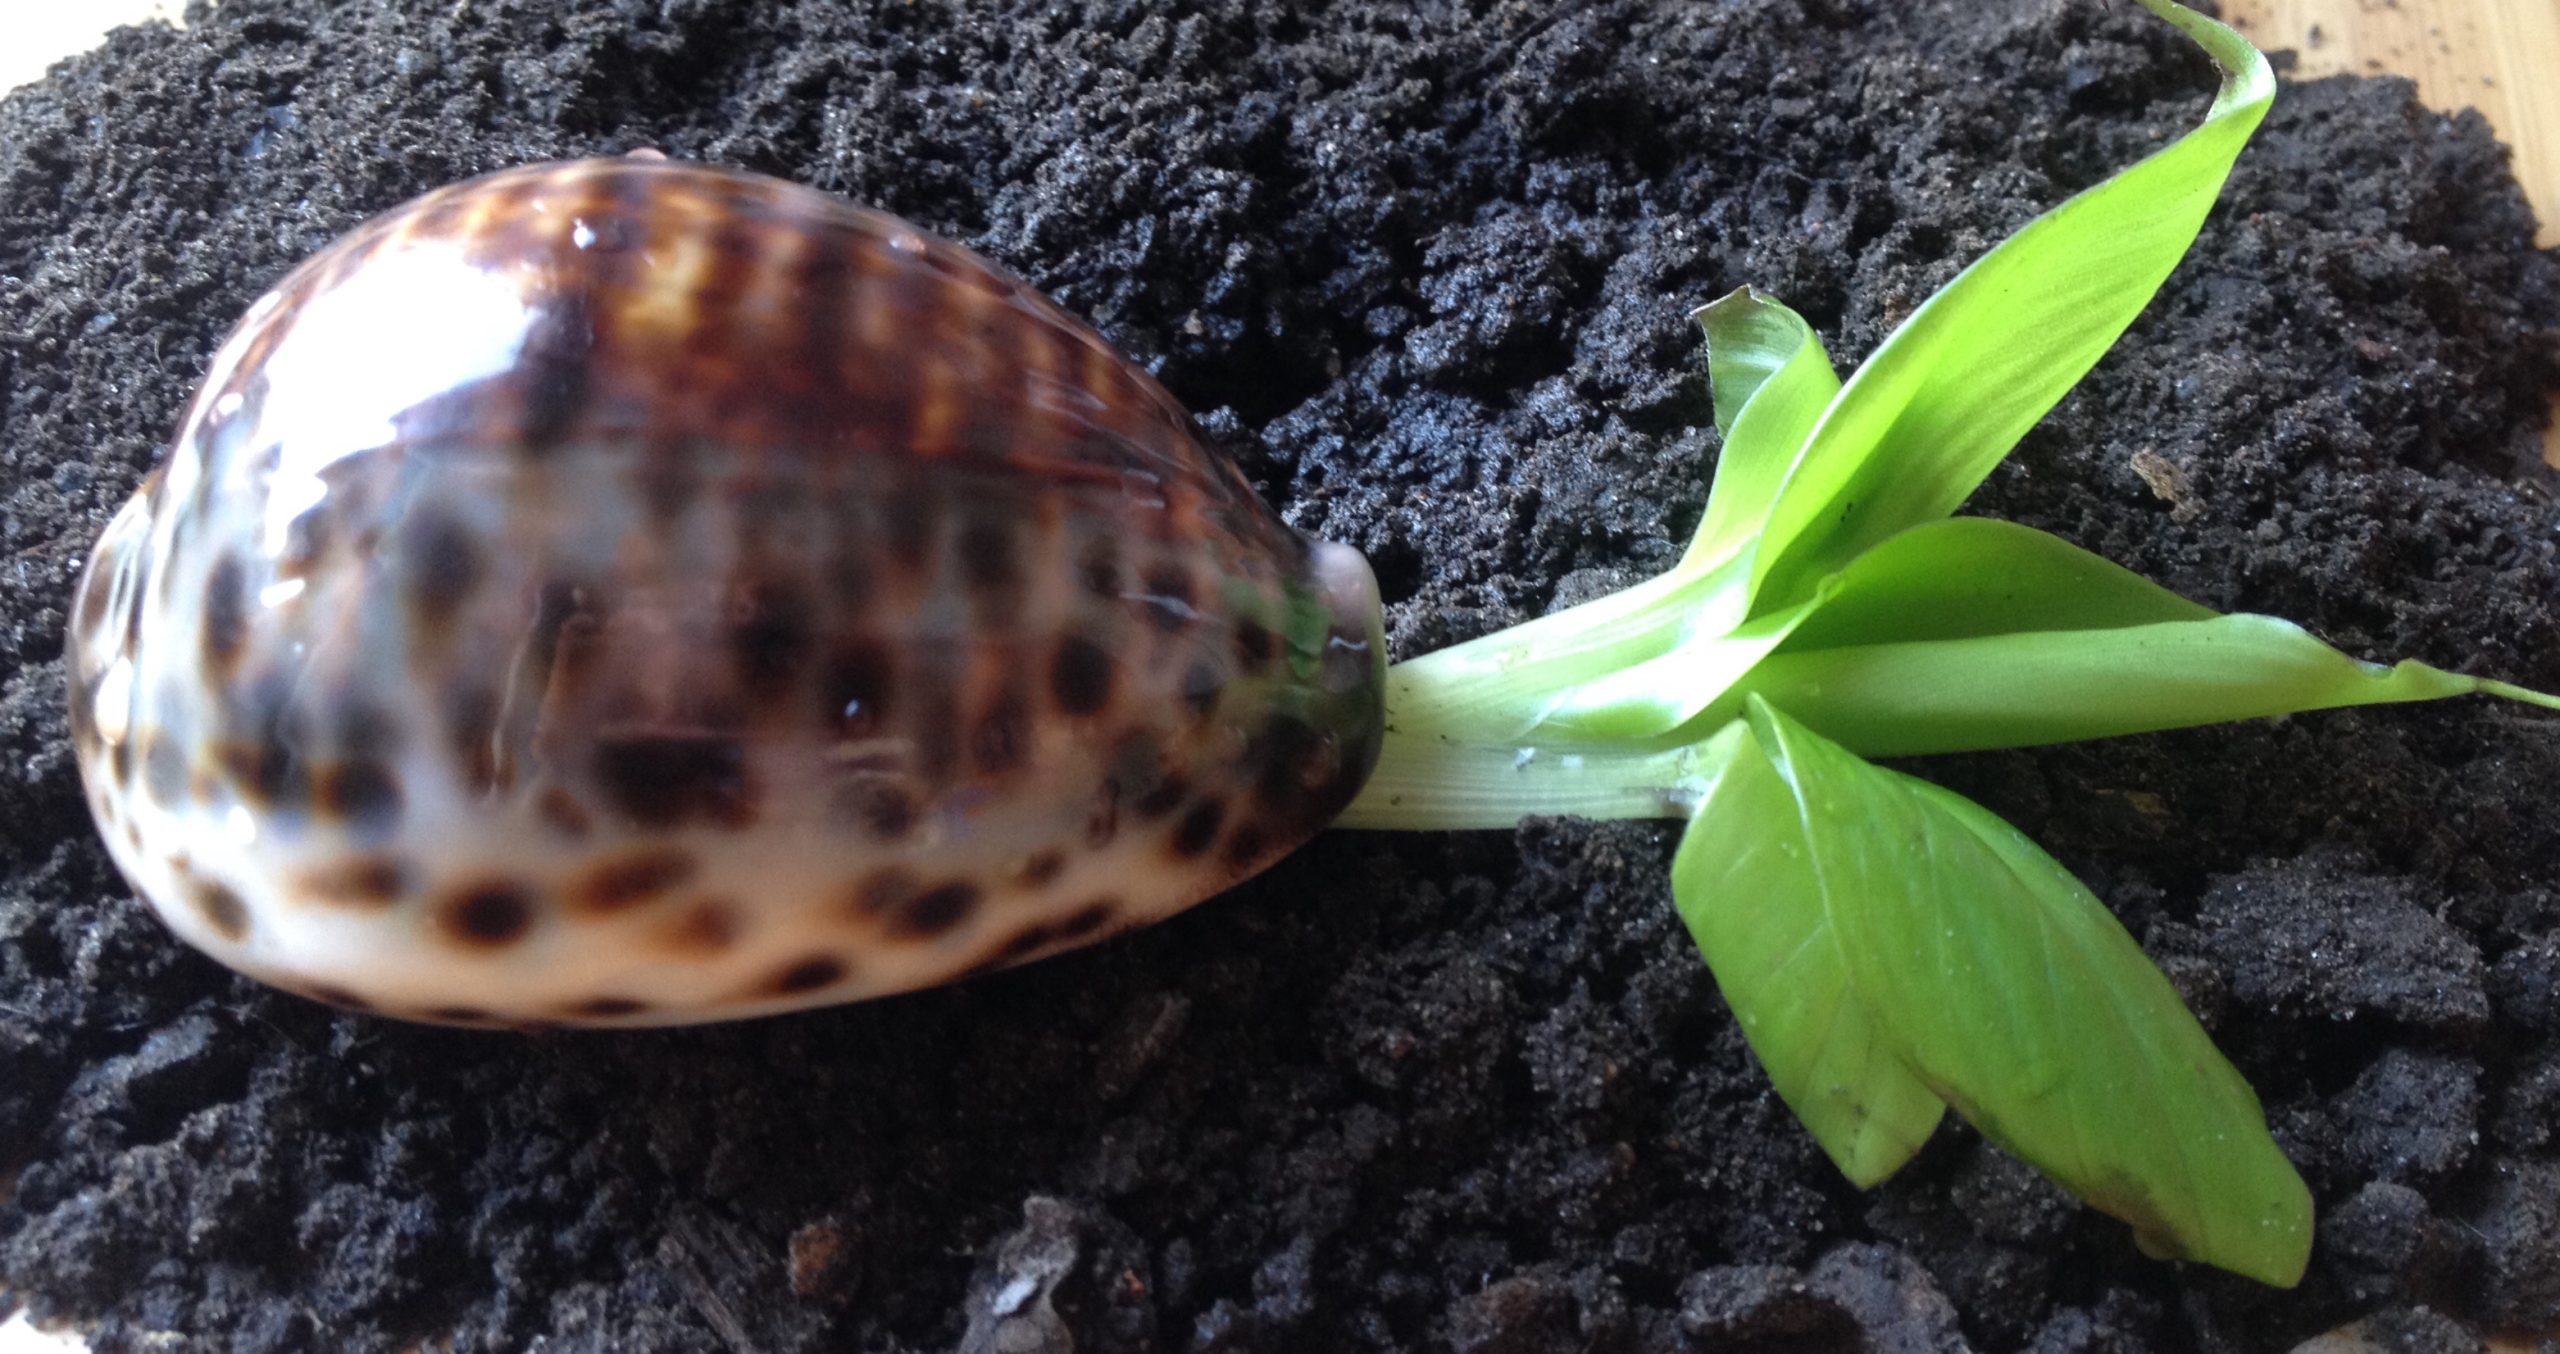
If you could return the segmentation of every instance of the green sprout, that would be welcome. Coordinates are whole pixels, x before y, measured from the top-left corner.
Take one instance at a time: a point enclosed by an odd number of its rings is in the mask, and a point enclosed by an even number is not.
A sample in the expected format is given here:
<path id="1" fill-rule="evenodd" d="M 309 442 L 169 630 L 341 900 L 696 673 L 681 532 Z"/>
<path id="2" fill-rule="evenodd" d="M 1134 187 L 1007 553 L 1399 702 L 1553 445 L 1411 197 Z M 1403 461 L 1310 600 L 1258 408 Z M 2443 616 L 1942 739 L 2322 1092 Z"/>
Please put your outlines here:
<path id="1" fill-rule="evenodd" d="M 1844 384 L 1803 318 L 1746 288 L 1702 308 L 1715 419 L 1725 440 L 1702 523 L 1676 568 L 1628 590 L 1394 667 L 1388 677 L 1389 730 L 1376 774 L 1341 825 L 1406 829 L 1502 828 L 1530 815 L 1688 818 L 1670 881 L 1676 905 L 1775 1088 L 1850 1181 L 1869 1187 L 1911 1159 L 1948 1109 L 2094 1206 L 2130 1223 L 2146 1254 L 2206 1262 L 2276 1286 L 2299 1282 L 2311 1247 L 2310 1193 L 2270 1136 L 2259 1101 L 2121 925 L 2086 888 L 2018 831 L 1963 797 L 1864 760 L 2094 738 L 2334 707 L 2485 693 L 2560 709 L 2560 698 L 2405 661 L 2387 668 L 2352 660 L 2284 620 L 2213 612 L 2044 532 L 1950 514 L 2135 319 L 2190 245 L 2275 91 L 2268 62 L 2237 32 L 2168 0 L 2140 0 L 2213 57 L 2224 84 L 2201 126 L 2018 230 L 1914 311 Z"/>

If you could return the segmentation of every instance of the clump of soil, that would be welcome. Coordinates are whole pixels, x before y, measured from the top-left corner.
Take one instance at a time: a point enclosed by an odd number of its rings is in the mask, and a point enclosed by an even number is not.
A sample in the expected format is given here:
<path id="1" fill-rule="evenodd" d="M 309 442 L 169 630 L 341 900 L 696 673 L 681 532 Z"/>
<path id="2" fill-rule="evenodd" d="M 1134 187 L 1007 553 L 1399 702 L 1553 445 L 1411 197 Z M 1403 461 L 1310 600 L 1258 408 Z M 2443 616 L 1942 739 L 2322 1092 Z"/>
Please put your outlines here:
<path id="1" fill-rule="evenodd" d="M 1959 1126 L 1873 1194 L 1846 1188 L 1770 1093 L 1667 904 L 1668 828 L 1538 821 L 1510 834 L 1328 837 L 1217 903 L 1103 948 L 948 990 L 803 1017 L 646 1035 L 488 1036 L 349 1018 L 255 988 L 179 947 L 129 898 L 92 840 L 64 743 L 58 635 L 81 551 L 149 464 L 219 334 L 266 283 L 361 216 L 468 172 L 637 145 L 785 174 L 911 216 L 1012 264 L 1156 368 L 1294 520 L 1376 560 L 1400 656 L 1490 629 L 1664 566 L 1696 519 L 1716 448 L 1688 306 L 1749 281 L 1803 309 L 1846 363 L 2000 235 L 2199 117 L 2213 77 L 2183 41 L 2129 4 L 2084 0 L 1746 0 L 1732 4 L 1191 0 L 890 3 L 616 0 L 573 18 L 510 2 L 383 6 L 229 0 L 187 32 L 133 31 L 0 104 L 0 540 L 13 566 L 0 617 L 0 1266 L 12 1298 L 123 1350 L 173 1330 L 234 1350 L 579 1349 L 1577 1350 L 1886 1348 L 2266 1350 L 2360 1313 L 2412 1348 L 2560 1320 L 2560 726 L 2488 703 L 2358 712 L 1921 766 L 2021 825 L 2087 878 L 2168 968 L 2259 1091 L 2323 1210 L 2318 1253 L 2298 1292 L 2166 1265 Z M 2482 122 L 2420 109 L 2400 81 L 2345 79 L 2287 89 L 2195 253 L 2126 342 L 1990 482 L 1975 508 L 2053 529 L 2210 604 L 2293 616 L 2346 647 L 2560 687 L 2560 520 L 2532 448 L 2560 322 L 2560 279 Z"/>

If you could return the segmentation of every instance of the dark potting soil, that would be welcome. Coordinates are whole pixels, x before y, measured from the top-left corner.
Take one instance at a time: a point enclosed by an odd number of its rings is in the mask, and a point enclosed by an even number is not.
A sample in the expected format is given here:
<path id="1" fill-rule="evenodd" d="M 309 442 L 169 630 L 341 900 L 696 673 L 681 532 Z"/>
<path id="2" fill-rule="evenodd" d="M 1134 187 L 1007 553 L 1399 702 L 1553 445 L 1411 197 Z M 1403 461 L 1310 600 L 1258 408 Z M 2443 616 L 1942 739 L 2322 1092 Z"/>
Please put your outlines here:
<path id="1" fill-rule="evenodd" d="M 173 942 L 128 895 L 93 841 L 65 743 L 58 639 L 81 552 L 150 463 L 221 332 L 286 267 L 365 215 L 469 172 L 638 145 L 782 174 L 907 214 L 1018 268 L 1157 369 L 1297 523 L 1370 553 L 1402 656 L 1519 620 L 1664 567 L 1697 517 L 1716 449 L 1688 307 L 1748 281 L 1802 308 L 1845 364 L 2003 233 L 2196 120 L 2213 76 L 2182 40 L 2126 2 L 1932 0 L 1011 3 L 620 0 L 575 16 L 515 0 L 230 0 L 188 32 L 134 31 L 0 102 L 0 675 L 0 1297 L 82 1325 L 102 1349 L 389 1350 L 446 1339 L 455 1350 L 1813 1350 L 2268 1350 L 2367 1312 L 2397 1348 L 2462 1348 L 2466 1331 L 2560 1322 L 2560 722 L 2486 702 L 2337 714 L 1920 766 L 2021 825 L 2091 883 L 2170 972 L 2263 1097 L 2323 1216 L 2310 1277 L 2293 1293 L 2140 1257 L 2124 1231 L 1955 1125 L 1878 1191 L 1846 1187 L 1770 1092 L 1667 903 L 1668 826 L 1546 822 L 1480 835 L 1330 835 L 1230 895 L 1145 934 L 958 988 L 794 1018 L 642 1035 L 480 1035 L 340 1015 L 242 982 Z M 1987 485 L 1973 507 L 2051 529 L 2215 606 L 2288 615 L 2362 656 L 2410 656 L 2560 690 L 2560 516 L 2533 448 L 2560 320 L 2560 279 L 2482 122 L 2421 109 L 2397 80 L 2288 87 L 2194 254 L 2124 344 Z"/>

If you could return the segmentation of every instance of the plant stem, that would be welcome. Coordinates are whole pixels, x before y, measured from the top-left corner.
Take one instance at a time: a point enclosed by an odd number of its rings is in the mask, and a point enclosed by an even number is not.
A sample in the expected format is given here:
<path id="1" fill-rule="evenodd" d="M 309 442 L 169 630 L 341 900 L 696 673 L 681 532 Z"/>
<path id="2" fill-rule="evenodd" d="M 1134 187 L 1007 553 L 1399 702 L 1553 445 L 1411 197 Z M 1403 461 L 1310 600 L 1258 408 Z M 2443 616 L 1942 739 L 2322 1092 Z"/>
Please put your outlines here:
<path id="1" fill-rule="evenodd" d="M 1391 722 L 1374 772 L 1361 793 L 1332 825 L 1340 828 L 1431 831 L 1507 828 L 1528 817 L 1552 815 L 1614 820 L 1687 816 L 1697 802 L 1704 778 L 1704 754 L 1697 744 L 1666 749 L 1588 744 L 1535 747 L 1465 741 L 1435 732 L 1411 732 Z"/>
<path id="2" fill-rule="evenodd" d="M 2560 695 L 2548 694 L 2509 683 L 2490 679 L 2478 679 L 2478 688 L 2481 692 L 2548 709 L 2560 710 Z"/>
<path id="3" fill-rule="evenodd" d="M 1684 817 L 1693 809 L 1711 775 L 1708 742 L 1691 738 L 1540 737 L 1542 711 L 1595 672 L 1591 650 L 1614 651 L 1603 662 L 1659 652 L 1678 633 L 1648 584 L 1631 591 L 1396 666 L 1386 676 L 1387 718 L 1379 760 L 1367 784 L 1334 825 L 1354 829 L 1449 830 L 1506 828 L 1530 816 L 1576 816 L 1595 819 Z"/>

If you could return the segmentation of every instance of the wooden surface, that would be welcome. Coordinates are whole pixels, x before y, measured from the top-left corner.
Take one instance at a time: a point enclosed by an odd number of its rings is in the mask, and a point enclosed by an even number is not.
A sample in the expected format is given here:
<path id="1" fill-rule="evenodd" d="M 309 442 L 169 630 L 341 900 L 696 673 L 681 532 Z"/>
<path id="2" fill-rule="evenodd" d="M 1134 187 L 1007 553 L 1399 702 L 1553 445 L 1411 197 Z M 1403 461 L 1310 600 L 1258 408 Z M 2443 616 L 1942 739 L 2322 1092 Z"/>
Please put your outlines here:
<path id="1" fill-rule="evenodd" d="M 2294 79 L 2341 73 L 2391 73 L 2414 77 L 2426 104 L 2443 109 L 2477 108 L 2515 151 L 2515 169 L 2542 222 L 2540 244 L 2560 247 L 2560 0 L 2226 0 L 2224 9 L 2231 22 L 2265 49 L 2291 48 L 2300 56 Z"/>
<path id="2" fill-rule="evenodd" d="M 2416 79 L 2423 102 L 2441 109 L 2477 108 L 2514 150 L 2514 168 L 2541 222 L 2539 242 L 2546 247 L 2560 246 L 2560 0 L 2224 0 L 2225 16 L 2263 49 L 2292 48 L 2300 57 L 2292 77 L 2302 79 L 2337 73 L 2406 75 Z M 2560 468 L 2560 398 L 2555 398 L 2553 422 L 2544 433 L 2544 459 Z"/>

